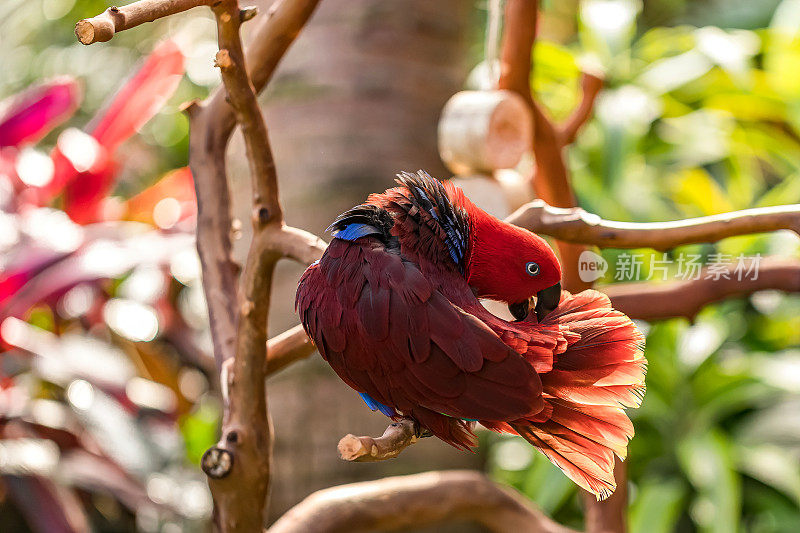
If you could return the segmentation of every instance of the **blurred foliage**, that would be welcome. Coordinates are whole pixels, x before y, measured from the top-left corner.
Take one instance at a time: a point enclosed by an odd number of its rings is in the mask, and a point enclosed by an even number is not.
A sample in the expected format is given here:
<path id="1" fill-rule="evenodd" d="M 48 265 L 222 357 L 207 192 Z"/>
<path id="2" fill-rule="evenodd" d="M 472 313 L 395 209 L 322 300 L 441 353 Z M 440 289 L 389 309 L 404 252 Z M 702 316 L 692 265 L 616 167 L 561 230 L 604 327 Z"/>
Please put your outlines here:
<path id="1" fill-rule="evenodd" d="M 605 72 L 606 85 L 597 102 L 594 117 L 569 153 L 574 185 L 582 208 L 614 220 L 658 221 L 713 214 L 740 208 L 800 203 L 800 1 L 773 2 L 691 2 L 646 2 L 645 18 L 640 18 L 641 3 L 631 0 L 586 0 L 580 4 L 577 40 L 568 43 L 538 42 L 533 82 L 540 97 L 555 118 L 564 118 L 578 101 L 580 70 L 593 69 Z M 642 408 L 630 412 L 636 428 L 629 455 L 631 533 L 699 531 L 716 533 L 797 531 L 800 516 L 800 297 L 770 291 L 708 307 L 691 323 L 682 319 L 641 325 L 647 333 L 648 389 Z M 497 440 L 489 461 L 495 477 L 520 489 L 561 522 L 579 527 L 581 520 L 576 488 L 546 459 L 513 439 Z M 732 238 L 715 245 L 685 246 L 670 254 L 696 253 L 707 259 L 715 254 L 800 256 L 800 244 L 795 234 L 780 233 Z M 697 20 L 729 27 L 683 25 L 646 27 L 660 6 L 678 20 Z M 621 250 L 603 250 L 604 258 L 617 267 Z M 662 256 L 650 250 L 636 250 L 645 258 Z M 601 281 L 613 282 L 615 271 L 612 267 Z M 646 259 L 639 279 L 650 278 Z"/>
<path id="2" fill-rule="evenodd" d="M 25 347 L 3 345 L 0 369 L 0 422 L 3 447 L 0 523 L 8 530 L 37 518 L 37 511 L 75 504 L 51 483 L 55 479 L 75 492 L 96 531 L 203 529 L 209 509 L 207 489 L 194 465 L 216 434 L 220 408 L 196 344 L 207 349 L 208 341 L 194 255 L 187 247 L 177 261 L 155 261 L 153 251 L 172 245 L 190 228 L 155 228 L 152 203 L 144 195 L 148 215 L 115 228 L 120 244 L 113 250 L 131 262 L 116 275 L 77 285 L 28 310 L 14 326 Z M 800 0 L 590 0 L 565 2 L 546 0 L 547 17 L 558 23 L 544 32 L 567 38 L 540 42 L 535 51 L 534 86 L 554 118 L 564 118 L 577 102 L 580 71 L 589 68 L 603 71 L 607 82 L 592 119 L 568 154 L 580 205 L 609 219 L 656 221 L 800 201 Z M 648 393 L 642 408 L 631 412 L 636 428 L 629 459 L 632 533 L 681 531 L 764 532 L 796 531 L 800 518 L 800 298 L 770 292 L 709 307 L 691 324 L 682 319 L 647 325 Z M 211 61 L 216 50 L 213 23 L 203 9 L 118 34 L 111 42 L 86 47 L 74 41 L 74 21 L 100 12 L 112 3 L 98 0 L 6 0 L 0 4 L 0 100 L 61 74 L 79 79 L 84 97 L 73 117 L 35 146 L 46 157 L 66 127 L 83 128 L 163 36 L 173 37 L 186 58 L 186 74 L 169 101 L 120 151 L 113 195 L 128 200 L 169 171 L 187 164 L 188 124 L 177 106 L 204 93 L 220 81 Z M 575 486 L 552 465 L 520 440 L 481 435 L 492 442 L 489 467 L 495 477 L 522 490 L 559 521 L 578 527 L 582 516 Z M 781 233 L 680 248 L 707 258 L 716 253 L 798 256 L 797 237 Z M 63 212 L 52 210 L 51 227 L 72 228 Z M 156 334 L 125 326 L 147 323 L 155 315 L 158 326 Z M 112 311 L 134 313 L 138 320 L 115 322 Z M 9 209 L 10 223 L 24 231 L 19 213 Z M 606 250 L 603 256 L 613 265 L 620 251 Z M 48 236 L 47 231 L 25 236 L 25 243 Z M 613 282 L 613 268 L 602 281 Z"/>
<path id="3" fill-rule="evenodd" d="M 197 466 L 202 454 L 216 439 L 221 414 L 199 268 L 194 242 L 196 206 L 191 174 L 187 167 L 188 122 L 176 107 L 189 98 L 205 95 L 218 76 L 213 67 L 213 28 L 205 16 L 190 16 L 181 24 L 165 20 L 142 32 L 125 32 L 109 43 L 88 47 L 78 44 L 72 31 L 76 20 L 106 9 L 104 1 L 11 1 L 0 5 L 0 32 L 4 43 L 0 57 L 0 173 L 0 522 L 2 531 L 205 531 L 213 508 L 205 478 Z"/>
<path id="4" fill-rule="evenodd" d="M 188 149 L 188 121 L 179 108 L 182 103 L 205 96 L 209 87 L 219 84 L 219 74 L 213 66 L 213 58 L 217 48 L 213 19 L 207 10 L 197 9 L 178 17 L 163 19 L 128 32 L 122 32 L 110 42 L 87 46 L 78 43 L 74 34 L 75 21 L 98 14 L 115 3 L 101 0 L 4 0 L 0 5 L 0 31 L 2 46 L 0 53 L 0 98 L 16 93 L 33 84 L 61 75 L 70 75 L 82 81 L 84 97 L 81 107 L 68 125 L 83 124 L 100 109 L 107 97 L 128 75 L 145 54 L 150 52 L 160 40 L 170 36 L 180 46 L 186 57 L 186 76 L 171 99 L 149 123 L 143 127 L 138 138 L 128 145 L 118 192 L 124 196 L 132 195 L 170 169 L 186 165 Z M 54 136 L 44 140 L 43 146 L 50 147 L 55 141 Z"/>

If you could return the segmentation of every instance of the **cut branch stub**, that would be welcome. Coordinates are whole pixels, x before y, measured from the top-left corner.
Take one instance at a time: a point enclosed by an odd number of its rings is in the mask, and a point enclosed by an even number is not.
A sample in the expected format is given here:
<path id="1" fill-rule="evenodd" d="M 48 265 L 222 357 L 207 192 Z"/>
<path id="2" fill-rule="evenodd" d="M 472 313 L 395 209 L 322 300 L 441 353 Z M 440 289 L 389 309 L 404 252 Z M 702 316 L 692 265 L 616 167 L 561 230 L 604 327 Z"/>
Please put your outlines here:
<path id="1" fill-rule="evenodd" d="M 233 454 L 227 450 L 217 447 L 211 447 L 203 455 L 201 461 L 202 470 L 211 478 L 216 479 L 224 479 L 231 471 L 233 466 L 234 458 Z"/>
<path id="2" fill-rule="evenodd" d="M 239 12 L 240 22 L 245 22 L 255 17 L 258 13 L 258 6 L 247 6 L 242 8 L 241 8 Z"/>
<path id="3" fill-rule="evenodd" d="M 389 426 L 381 437 L 357 436 L 349 434 L 342 438 L 337 446 L 340 456 L 343 460 L 355 462 L 368 462 L 379 461 L 393 458 L 397 456 L 407 447 L 418 441 L 417 428 L 413 420 L 406 418 L 394 423 Z"/>
<path id="4" fill-rule="evenodd" d="M 509 91 L 462 91 L 452 96 L 445 106 L 440 119 L 438 133 L 440 156 L 451 171 L 458 175 L 486 172 L 516 166 L 524 154 L 531 149 L 532 119 L 529 107 L 520 96 Z"/>

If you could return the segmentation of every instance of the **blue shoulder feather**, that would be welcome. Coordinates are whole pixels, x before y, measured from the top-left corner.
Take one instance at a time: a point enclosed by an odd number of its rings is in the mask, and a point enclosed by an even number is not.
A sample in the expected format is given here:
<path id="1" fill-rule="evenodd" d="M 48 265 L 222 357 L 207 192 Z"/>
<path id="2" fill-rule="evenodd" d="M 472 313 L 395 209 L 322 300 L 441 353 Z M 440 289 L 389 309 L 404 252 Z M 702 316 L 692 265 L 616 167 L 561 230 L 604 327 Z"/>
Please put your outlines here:
<path id="1" fill-rule="evenodd" d="M 394 417 L 398 415 L 393 408 L 382 404 L 378 402 L 371 398 L 368 394 L 364 393 L 358 393 L 364 401 L 372 411 L 378 410 L 384 414 L 389 417 Z"/>
<path id="2" fill-rule="evenodd" d="M 354 241 L 362 237 L 375 234 L 382 234 L 381 230 L 371 225 L 360 223 L 351 223 L 341 229 L 332 232 L 334 237 L 340 239 L 350 241 Z"/>

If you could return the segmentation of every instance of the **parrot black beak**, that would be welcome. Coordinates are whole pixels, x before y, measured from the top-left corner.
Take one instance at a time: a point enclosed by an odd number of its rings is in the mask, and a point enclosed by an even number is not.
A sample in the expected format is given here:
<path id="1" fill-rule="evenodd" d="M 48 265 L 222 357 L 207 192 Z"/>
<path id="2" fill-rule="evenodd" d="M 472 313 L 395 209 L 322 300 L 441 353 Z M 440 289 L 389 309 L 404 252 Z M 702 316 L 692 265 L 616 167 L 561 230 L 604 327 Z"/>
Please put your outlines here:
<path id="1" fill-rule="evenodd" d="M 542 290 L 537 293 L 537 298 L 535 310 L 538 321 L 540 322 L 551 312 L 557 307 L 560 301 L 562 291 L 560 282 L 550 287 Z"/>
<path id="2" fill-rule="evenodd" d="M 524 301 L 508 305 L 509 310 L 517 322 L 525 319 L 528 315 L 529 309 L 529 299 Z"/>

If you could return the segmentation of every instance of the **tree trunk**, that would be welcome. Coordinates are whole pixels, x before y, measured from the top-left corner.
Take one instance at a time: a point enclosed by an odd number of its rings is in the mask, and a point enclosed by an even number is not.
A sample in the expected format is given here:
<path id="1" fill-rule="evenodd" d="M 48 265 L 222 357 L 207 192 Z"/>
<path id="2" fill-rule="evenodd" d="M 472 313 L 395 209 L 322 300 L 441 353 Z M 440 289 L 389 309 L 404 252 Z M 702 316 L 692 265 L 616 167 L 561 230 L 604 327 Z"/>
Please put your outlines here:
<path id="1" fill-rule="evenodd" d="M 438 178 L 449 176 L 438 156 L 436 132 L 439 115 L 446 100 L 462 87 L 470 66 L 467 56 L 471 22 L 480 20 L 474 4 L 460 0 L 324 0 L 285 58 L 262 101 L 279 175 L 287 223 L 320 235 L 337 214 L 364 200 L 369 193 L 392 187 L 396 171 L 425 169 Z M 271 520 L 314 490 L 337 484 L 433 469 L 477 467 L 481 457 L 460 452 L 429 438 L 397 459 L 379 464 L 351 464 L 338 459 L 336 444 L 345 433 L 380 434 L 388 422 L 383 415 L 371 412 L 356 394 L 339 380 L 317 354 L 308 361 L 297 365 L 272 380 L 268 391 L 276 437 L 270 512 Z M 275 280 L 271 334 L 275 334 L 299 322 L 293 311 L 295 286 L 303 269 L 286 261 L 280 265 Z M 232 152 L 231 168 L 238 177 L 243 159 L 237 146 Z M 238 202 L 237 217 L 249 221 L 248 203 Z M 235 183 L 235 190 L 248 191 L 245 183 Z"/>

